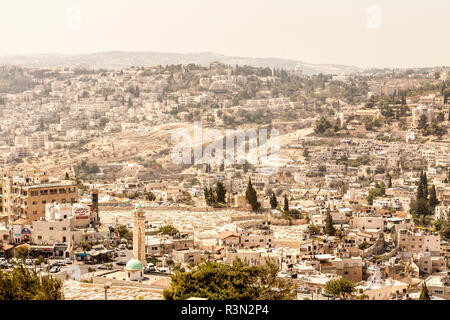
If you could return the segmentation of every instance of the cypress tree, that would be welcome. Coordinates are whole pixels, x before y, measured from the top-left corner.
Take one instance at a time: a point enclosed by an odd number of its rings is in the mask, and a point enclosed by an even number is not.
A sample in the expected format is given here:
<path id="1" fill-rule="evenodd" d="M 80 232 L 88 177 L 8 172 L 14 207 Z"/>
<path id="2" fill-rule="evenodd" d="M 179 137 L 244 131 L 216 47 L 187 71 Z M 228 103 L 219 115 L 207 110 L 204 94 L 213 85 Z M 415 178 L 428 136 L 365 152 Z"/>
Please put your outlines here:
<path id="1" fill-rule="evenodd" d="M 277 199 L 273 191 L 272 194 L 270 198 L 270 204 L 272 209 L 275 209 L 276 208 L 278 204 Z"/>
<path id="2" fill-rule="evenodd" d="M 259 209 L 261 205 L 257 200 L 257 195 L 256 190 L 253 188 L 250 177 L 249 179 L 246 192 L 246 198 L 249 203 L 251 206 L 253 211 L 255 211 Z"/>
<path id="3" fill-rule="evenodd" d="M 423 175 L 423 183 L 422 181 L 423 192 L 424 198 L 427 199 L 428 197 L 428 185 L 426 171 Z"/>
<path id="4" fill-rule="evenodd" d="M 218 183 L 217 181 L 216 188 L 217 202 L 224 203 L 225 203 L 226 194 L 226 190 L 222 182 L 219 181 Z"/>
<path id="5" fill-rule="evenodd" d="M 431 297 L 430 297 L 428 289 L 425 282 L 424 283 L 422 286 L 422 290 L 420 295 L 419 300 L 431 300 Z"/>
<path id="6" fill-rule="evenodd" d="M 285 211 L 289 211 L 289 206 L 287 196 L 285 193 L 284 198 L 284 205 L 283 210 Z"/>
<path id="7" fill-rule="evenodd" d="M 430 192 L 429 203 L 430 207 L 434 209 L 439 203 L 438 198 L 437 200 L 435 185 L 432 185 L 431 190 L 430 188 Z"/>
<path id="8" fill-rule="evenodd" d="M 336 232 L 336 231 L 332 223 L 332 218 L 331 214 L 329 210 L 327 210 L 327 212 L 325 222 L 325 233 L 331 236 L 334 236 Z"/>

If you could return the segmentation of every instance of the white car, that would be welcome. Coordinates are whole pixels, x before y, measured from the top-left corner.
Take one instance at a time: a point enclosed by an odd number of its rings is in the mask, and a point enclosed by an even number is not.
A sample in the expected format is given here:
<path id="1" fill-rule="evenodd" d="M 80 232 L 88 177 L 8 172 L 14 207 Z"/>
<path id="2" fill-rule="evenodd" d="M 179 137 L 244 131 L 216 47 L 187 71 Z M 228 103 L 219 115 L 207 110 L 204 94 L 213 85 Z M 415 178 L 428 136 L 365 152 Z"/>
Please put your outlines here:
<path id="1" fill-rule="evenodd" d="M 70 258 L 66 258 L 65 261 L 66 264 L 72 264 L 72 260 Z"/>
<path id="2" fill-rule="evenodd" d="M 121 251 L 120 253 L 120 257 L 126 257 L 126 255 L 125 251 Z"/>
<path id="3" fill-rule="evenodd" d="M 149 272 L 156 271 L 156 268 L 154 264 L 152 263 L 147 263 L 146 268 L 147 272 Z"/>
<path id="4" fill-rule="evenodd" d="M 168 273 L 168 268 L 163 267 L 159 267 L 158 270 L 158 272 L 164 273 Z"/>
<path id="5" fill-rule="evenodd" d="M 56 263 L 56 265 L 61 266 L 65 266 L 66 264 L 67 263 L 63 260 L 57 260 Z"/>
<path id="6" fill-rule="evenodd" d="M 58 266 L 54 266 L 56 267 L 52 267 L 50 270 L 50 273 L 56 273 L 60 271 L 60 267 Z"/>

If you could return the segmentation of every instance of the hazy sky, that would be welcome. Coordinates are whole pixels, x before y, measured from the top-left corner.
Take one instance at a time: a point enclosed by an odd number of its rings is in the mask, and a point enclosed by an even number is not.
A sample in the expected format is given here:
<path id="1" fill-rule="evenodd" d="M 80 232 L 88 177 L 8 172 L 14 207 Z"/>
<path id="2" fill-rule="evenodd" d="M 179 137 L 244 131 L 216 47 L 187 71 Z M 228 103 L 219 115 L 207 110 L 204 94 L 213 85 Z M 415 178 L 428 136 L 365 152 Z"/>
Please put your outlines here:
<path id="1" fill-rule="evenodd" d="M 1 0 L 0 5 L 0 55 L 40 53 L 85 53 L 116 50 L 127 51 L 192 52 L 209 52 L 250 57 L 271 57 L 288 58 L 313 63 L 331 63 L 348 64 L 363 67 L 400 67 L 450 65 L 450 0 L 220 0 Z"/>

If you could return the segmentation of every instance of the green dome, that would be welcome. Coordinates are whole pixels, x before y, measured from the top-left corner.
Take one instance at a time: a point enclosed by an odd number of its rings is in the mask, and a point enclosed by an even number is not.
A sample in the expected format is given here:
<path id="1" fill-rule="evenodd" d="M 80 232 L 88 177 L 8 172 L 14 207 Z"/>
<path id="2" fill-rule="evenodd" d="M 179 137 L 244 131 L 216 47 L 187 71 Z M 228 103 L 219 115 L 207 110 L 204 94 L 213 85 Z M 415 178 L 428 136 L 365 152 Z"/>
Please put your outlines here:
<path id="1" fill-rule="evenodd" d="M 142 264 L 139 260 L 135 259 L 132 259 L 128 261 L 125 268 L 127 270 L 142 270 L 143 268 Z"/>

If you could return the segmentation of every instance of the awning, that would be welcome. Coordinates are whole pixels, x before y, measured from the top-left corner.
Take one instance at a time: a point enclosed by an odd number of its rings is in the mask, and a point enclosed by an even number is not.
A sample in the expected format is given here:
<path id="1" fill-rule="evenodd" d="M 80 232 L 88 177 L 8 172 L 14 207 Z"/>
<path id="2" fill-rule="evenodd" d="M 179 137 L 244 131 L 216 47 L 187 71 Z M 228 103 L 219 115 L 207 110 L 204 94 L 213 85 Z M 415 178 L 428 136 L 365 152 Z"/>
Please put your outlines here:
<path id="1" fill-rule="evenodd" d="M 53 251 L 53 246 L 32 246 L 29 248 L 33 251 Z"/>
<path id="2" fill-rule="evenodd" d="M 10 249 L 14 248 L 14 246 L 9 244 L 3 244 L 2 248 L 5 252 L 6 251 Z"/>

